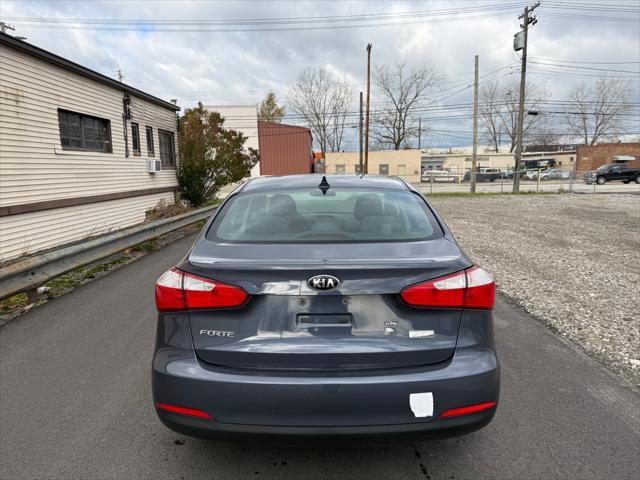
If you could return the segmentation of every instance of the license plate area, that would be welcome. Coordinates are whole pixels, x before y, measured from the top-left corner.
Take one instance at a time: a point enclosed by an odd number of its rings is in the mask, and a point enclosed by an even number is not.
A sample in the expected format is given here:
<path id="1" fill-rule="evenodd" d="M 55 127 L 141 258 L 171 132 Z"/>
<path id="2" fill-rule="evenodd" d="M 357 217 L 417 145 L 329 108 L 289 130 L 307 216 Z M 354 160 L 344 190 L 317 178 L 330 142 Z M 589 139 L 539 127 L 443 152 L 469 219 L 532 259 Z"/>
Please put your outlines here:
<path id="1" fill-rule="evenodd" d="M 296 324 L 298 328 L 351 328 L 353 324 L 352 314 L 298 314 L 296 318 Z"/>

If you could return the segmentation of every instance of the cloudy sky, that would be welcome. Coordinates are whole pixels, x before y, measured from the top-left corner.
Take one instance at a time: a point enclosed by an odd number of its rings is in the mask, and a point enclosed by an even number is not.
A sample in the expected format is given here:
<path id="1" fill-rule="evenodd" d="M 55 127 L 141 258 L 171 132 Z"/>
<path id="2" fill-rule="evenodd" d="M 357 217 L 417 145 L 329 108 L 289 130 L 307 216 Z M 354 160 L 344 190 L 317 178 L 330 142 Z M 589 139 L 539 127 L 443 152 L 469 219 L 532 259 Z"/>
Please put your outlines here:
<path id="1" fill-rule="evenodd" d="M 434 109 L 420 114 L 432 130 L 425 142 L 432 146 L 469 145 L 474 54 L 480 55 L 481 83 L 496 79 L 506 83 L 519 80 L 519 57 L 512 49 L 513 35 L 519 28 L 518 16 L 527 2 L 490 0 L 482 1 L 268 1 L 248 0 L 226 1 L 57 1 L 1 0 L 0 11 L 3 20 L 16 28 L 12 34 L 27 37 L 27 41 L 114 78 L 120 69 L 126 83 L 168 100 L 175 98 L 182 107 L 190 107 L 200 100 L 207 104 L 257 104 L 269 89 L 284 100 L 299 71 L 307 66 L 324 66 L 345 77 L 354 89 L 354 112 L 357 108 L 357 92 L 366 88 L 366 44 L 373 43 L 372 62 L 376 65 L 406 62 L 409 68 L 431 67 L 445 77 L 432 94 Z M 634 102 L 640 99 L 640 55 L 640 11 L 637 0 L 565 1 L 543 1 L 535 13 L 539 22 L 530 29 L 528 80 L 546 88 L 557 102 L 567 99 L 570 86 L 579 81 L 593 84 L 599 75 L 620 76 L 634 81 Z M 375 90 L 372 99 L 373 107 L 381 101 Z M 356 130 L 351 128 L 348 136 L 355 138 Z M 289 123 L 300 123 L 295 117 L 288 118 Z"/>

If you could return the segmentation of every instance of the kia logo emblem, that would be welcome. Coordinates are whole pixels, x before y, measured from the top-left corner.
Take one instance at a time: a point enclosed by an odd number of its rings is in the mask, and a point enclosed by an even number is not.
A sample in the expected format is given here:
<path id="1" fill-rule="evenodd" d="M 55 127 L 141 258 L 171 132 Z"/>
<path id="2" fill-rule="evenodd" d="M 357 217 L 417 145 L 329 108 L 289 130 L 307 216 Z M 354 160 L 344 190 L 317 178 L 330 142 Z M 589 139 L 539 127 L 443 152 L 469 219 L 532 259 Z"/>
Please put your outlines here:
<path id="1" fill-rule="evenodd" d="M 340 285 L 340 280 L 334 276 L 330 275 L 317 275 L 308 279 L 307 283 L 310 288 L 317 290 L 330 290 L 335 288 Z"/>

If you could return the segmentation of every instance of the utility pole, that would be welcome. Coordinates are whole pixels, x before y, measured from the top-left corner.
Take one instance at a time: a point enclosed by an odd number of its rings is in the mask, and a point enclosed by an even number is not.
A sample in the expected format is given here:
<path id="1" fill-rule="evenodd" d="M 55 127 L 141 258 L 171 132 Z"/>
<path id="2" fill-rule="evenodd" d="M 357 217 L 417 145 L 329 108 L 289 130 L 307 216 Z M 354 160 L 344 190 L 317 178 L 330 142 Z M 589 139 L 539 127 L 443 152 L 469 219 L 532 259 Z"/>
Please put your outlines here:
<path id="1" fill-rule="evenodd" d="M 361 90 L 359 93 L 359 166 L 360 174 L 364 173 L 363 166 L 363 93 Z"/>
<path id="2" fill-rule="evenodd" d="M 524 13 L 518 17 L 523 19 L 522 27 L 523 29 L 522 64 L 521 68 L 520 91 L 518 117 L 516 140 L 516 148 L 513 193 L 519 192 L 520 180 L 520 176 L 519 172 L 522 160 L 523 140 L 524 105 L 525 99 L 526 73 L 526 65 L 528 38 L 528 30 L 529 24 L 534 25 L 538 22 L 535 17 L 530 17 L 530 13 L 534 11 L 540 4 L 539 2 L 530 8 L 528 6 L 524 8 Z M 514 48 L 517 52 L 518 48 L 514 43 Z"/>
<path id="3" fill-rule="evenodd" d="M 473 139 L 472 162 L 470 178 L 470 192 L 475 194 L 476 190 L 477 155 L 478 141 L 478 94 L 479 72 L 479 56 L 475 54 L 474 83 L 474 93 L 473 116 Z"/>
<path id="4" fill-rule="evenodd" d="M 421 150 L 421 131 L 422 133 L 421 124 L 421 118 L 419 118 L 418 129 L 418 150 Z"/>
<path id="5" fill-rule="evenodd" d="M 366 115 L 365 134 L 364 143 L 365 141 L 364 154 L 364 168 L 363 173 L 368 174 L 368 153 L 369 135 L 370 113 L 370 75 L 371 53 L 372 44 L 370 43 L 366 46 L 367 54 L 367 87 L 366 110 Z"/>
<path id="6" fill-rule="evenodd" d="M 118 81 L 122 83 L 123 77 L 124 77 L 121 71 L 121 69 L 118 69 L 116 73 L 117 73 L 118 77 Z"/>

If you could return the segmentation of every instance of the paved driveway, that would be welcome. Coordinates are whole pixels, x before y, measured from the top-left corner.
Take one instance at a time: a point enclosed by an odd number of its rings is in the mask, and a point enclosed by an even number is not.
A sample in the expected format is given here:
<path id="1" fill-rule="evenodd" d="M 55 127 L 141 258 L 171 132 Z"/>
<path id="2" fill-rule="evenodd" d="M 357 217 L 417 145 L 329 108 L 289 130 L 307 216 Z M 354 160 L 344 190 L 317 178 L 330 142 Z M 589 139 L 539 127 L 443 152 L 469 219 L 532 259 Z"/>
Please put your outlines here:
<path id="1" fill-rule="evenodd" d="M 373 447 L 310 448 L 261 445 L 233 445 L 188 438 L 165 429 L 157 420 L 151 404 L 149 377 L 154 332 L 153 281 L 185 253 L 194 237 L 188 237 L 35 310 L 0 329 L 0 479 L 248 479 L 456 479 L 635 478 L 640 468 L 640 404 L 638 395 L 593 360 L 555 336 L 543 326 L 498 298 L 495 314 L 497 339 L 502 363 L 502 399 L 493 423 L 483 430 L 461 438 L 412 444 L 395 442 Z"/>

